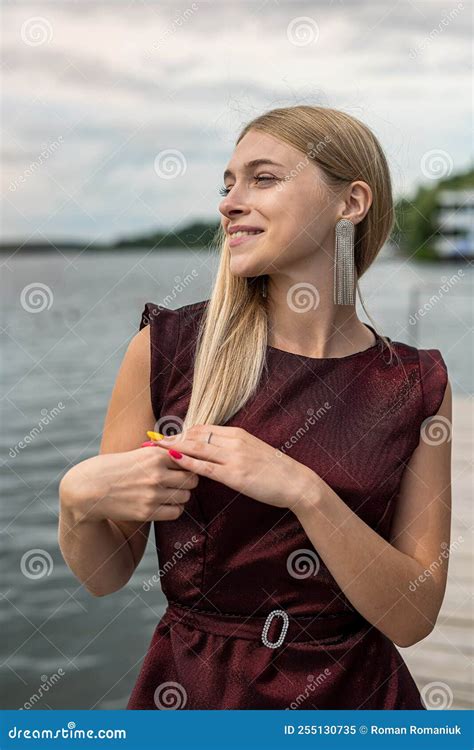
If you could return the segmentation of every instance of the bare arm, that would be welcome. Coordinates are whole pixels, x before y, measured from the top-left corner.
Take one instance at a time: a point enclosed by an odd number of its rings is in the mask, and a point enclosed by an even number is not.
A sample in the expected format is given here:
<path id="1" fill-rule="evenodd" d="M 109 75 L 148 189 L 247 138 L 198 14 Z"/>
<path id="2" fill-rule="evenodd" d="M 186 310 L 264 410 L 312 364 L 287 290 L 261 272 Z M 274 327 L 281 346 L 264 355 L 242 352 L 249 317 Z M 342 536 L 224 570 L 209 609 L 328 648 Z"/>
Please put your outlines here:
<path id="1" fill-rule="evenodd" d="M 427 636 L 433 629 L 441 607 L 446 586 L 448 562 L 446 551 L 450 541 L 451 495 L 451 440 L 431 441 L 422 438 L 404 472 L 391 529 L 391 540 L 387 542 L 354 513 L 325 482 L 312 498 L 298 504 L 295 512 L 308 536 L 346 596 L 361 614 L 395 643 L 402 647 L 410 646 Z M 447 419 L 451 427 L 451 387 L 449 381 L 438 415 Z"/>
<path id="2" fill-rule="evenodd" d="M 149 326 L 145 326 L 130 342 L 116 380 L 107 412 L 99 454 L 72 467 L 61 480 L 59 491 L 60 497 L 59 543 L 64 558 L 75 575 L 93 595 L 100 596 L 116 591 L 126 584 L 143 556 L 152 520 L 174 520 L 179 517 L 190 494 L 189 490 L 197 484 L 197 478 L 189 472 L 178 471 L 164 451 L 153 448 L 139 448 L 146 437 L 146 431 L 152 429 L 155 423 L 150 394 L 150 349 Z"/>

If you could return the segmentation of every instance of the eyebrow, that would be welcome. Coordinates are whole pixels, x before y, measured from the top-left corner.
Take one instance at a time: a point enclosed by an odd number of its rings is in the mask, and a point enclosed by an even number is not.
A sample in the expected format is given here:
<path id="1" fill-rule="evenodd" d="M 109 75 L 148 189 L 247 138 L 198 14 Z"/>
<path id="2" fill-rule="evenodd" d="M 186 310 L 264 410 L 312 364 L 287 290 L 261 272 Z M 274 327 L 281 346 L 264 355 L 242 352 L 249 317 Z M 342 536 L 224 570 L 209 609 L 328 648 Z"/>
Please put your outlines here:
<path id="1" fill-rule="evenodd" d="M 248 169 L 254 167 L 268 164 L 271 165 L 283 167 L 284 165 L 273 161 L 267 158 L 259 158 L 248 162 L 248 163 L 243 166 Z M 229 169 L 224 170 L 223 178 L 224 180 L 228 177 L 234 177 L 233 172 Z"/>

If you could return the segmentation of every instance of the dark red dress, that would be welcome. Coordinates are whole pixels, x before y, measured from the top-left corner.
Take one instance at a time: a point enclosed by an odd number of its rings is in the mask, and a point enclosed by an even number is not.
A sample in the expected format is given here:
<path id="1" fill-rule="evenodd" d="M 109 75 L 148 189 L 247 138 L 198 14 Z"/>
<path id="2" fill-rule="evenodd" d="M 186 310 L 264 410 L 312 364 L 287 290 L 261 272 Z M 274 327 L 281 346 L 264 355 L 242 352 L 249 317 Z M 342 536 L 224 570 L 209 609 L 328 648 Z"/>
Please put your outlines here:
<path id="1" fill-rule="evenodd" d="M 154 523 L 159 569 L 156 576 L 168 601 L 166 612 L 158 624 L 127 707 L 141 709 L 424 709 L 416 684 L 394 644 L 352 607 L 291 511 L 264 504 L 202 476 L 179 520 Z M 447 383 L 446 363 L 437 349 L 421 349 L 393 341 L 403 364 L 388 363 L 389 353 L 375 330 L 377 342 L 370 348 L 345 357 L 315 359 L 267 347 L 268 374 L 264 374 L 256 395 L 226 424 L 241 427 L 317 472 L 354 512 L 387 540 L 403 470 L 418 444 L 423 421 L 438 411 Z M 152 353 L 150 386 L 154 413 L 162 431 L 184 419 L 189 401 L 197 330 L 206 300 L 171 310 L 147 302 L 139 329 L 150 323 Z"/>

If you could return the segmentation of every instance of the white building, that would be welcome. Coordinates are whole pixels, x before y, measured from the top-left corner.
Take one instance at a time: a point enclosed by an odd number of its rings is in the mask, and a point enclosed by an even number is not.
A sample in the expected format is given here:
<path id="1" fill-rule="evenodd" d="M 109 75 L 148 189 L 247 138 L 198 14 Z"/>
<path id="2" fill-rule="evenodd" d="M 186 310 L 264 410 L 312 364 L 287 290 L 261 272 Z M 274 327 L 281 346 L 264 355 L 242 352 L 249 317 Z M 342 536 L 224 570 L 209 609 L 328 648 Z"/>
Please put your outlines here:
<path id="1" fill-rule="evenodd" d="M 436 221 L 440 235 L 435 238 L 433 243 L 437 254 L 441 257 L 454 259 L 459 257 L 474 258 L 474 189 L 451 189 L 449 190 L 441 190 L 438 195 L 438 210 Z"/>

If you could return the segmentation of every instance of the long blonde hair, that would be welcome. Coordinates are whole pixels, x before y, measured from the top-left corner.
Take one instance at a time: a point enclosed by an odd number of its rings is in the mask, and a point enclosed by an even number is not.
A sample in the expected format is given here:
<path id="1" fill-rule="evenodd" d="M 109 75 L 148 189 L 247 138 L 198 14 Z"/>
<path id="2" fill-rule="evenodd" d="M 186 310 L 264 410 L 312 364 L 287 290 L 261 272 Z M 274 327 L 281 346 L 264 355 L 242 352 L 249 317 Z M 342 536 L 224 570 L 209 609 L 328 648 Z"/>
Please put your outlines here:
<path id="1" fill-rule="evenodd" d="M 261 295 L 265 277 L 245 278 L 230 273 L 230 254 L 225 232 L 220 225 L 214 241 L 220 252 L 220 261 L 214 285 L 203 315 L 197 338 L 191 399 L 183 427 L 187 429 L 196 423 L 224 424 L 254 395 L 266 365 L 266 355 L 268 324 L 266 299 Z M 251 129 L 270 134 L 298 149 L 317 164 L 329 189 L 337 190 L 356 180 L 364 180 L 372 189 L 373 201 L 364 219 L 355 228 L 354 246 L 357 288 L 363 308 L 371 322 L 361 297 L 358 280 L 372 263 L 390 234 L 395 220 L 390 175 L 385 156 L 377 139 L 370 129 L 358 119 L 335 109 L 315 106 L 301 105 L 271 110 L 249 122 L 240 133 L 236 146 Z M 387 348 L 395 352 L 389 341 L 379 333 Z"/>

